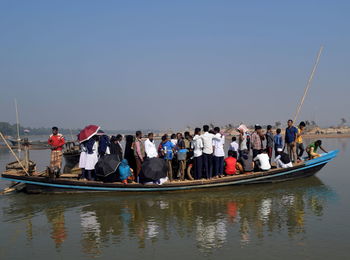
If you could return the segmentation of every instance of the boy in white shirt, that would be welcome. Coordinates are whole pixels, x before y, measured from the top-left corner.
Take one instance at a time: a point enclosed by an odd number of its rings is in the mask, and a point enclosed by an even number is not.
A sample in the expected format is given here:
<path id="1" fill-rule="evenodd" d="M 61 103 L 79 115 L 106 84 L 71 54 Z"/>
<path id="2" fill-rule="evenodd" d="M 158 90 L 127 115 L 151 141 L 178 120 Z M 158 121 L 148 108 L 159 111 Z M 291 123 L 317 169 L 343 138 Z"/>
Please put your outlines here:
<path id="1" fill-rule="evenodd" d="M 255 161 L 257 166 L 260 170 L 264 171 L 267 171 L 271 169 L 270 160 L 270 159 L 267 153 L 266 154 L 266 150 L 264 150 L 263 153 L 259 154 L 254 158 L 254 163 Z"/>

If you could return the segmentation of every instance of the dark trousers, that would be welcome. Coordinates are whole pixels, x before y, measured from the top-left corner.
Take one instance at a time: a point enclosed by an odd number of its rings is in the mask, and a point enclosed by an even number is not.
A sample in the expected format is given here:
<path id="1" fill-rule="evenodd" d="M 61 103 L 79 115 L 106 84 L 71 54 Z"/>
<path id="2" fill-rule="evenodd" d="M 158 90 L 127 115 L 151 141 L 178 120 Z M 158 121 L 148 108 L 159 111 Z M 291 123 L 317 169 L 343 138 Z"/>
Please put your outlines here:
<path id="1" fill-rule="evenodd" d="M 200 157 L 194 157 L 194 177 L 197 181 L 198 180 L 202 178 L 203 164 L 203 156 L 198 156 Z"/>
<path id="2" fill-rule="evenodd" d="M 273 148 L 272 147 L 268 147 L 266 148 L 267 152 L 267 153 L 270 159 L 270 163 L 271 161 L 271 160 L 273 152 Z"/>
<path id="3" fill-rule="evenodd" d="M 301 159 L 304 153 L 305 149 L 303 143 L 299 143 L 295 144 L 297 145 L 297 153 L 298 159 Z"/>
<path id="4" fill-rule="evenodd" d="M 141 171 L 142 166 L 142 162 L 140 158 L 136 157 L 135 156 L 136 166 L 136 171 L 134 171 L 134 180 L 137 182 L 139 182 L 139 178 L 138 178 Z"/>
<path id="5" fill-rule="evenodd" d="M 214 159 L 214 176 L 221 175 L 223 175 L 224 161 L 224 157 L 219 157 L 215 156 L 213 157 Z"/>
<path id="6" fill-rule="evenodd" d="M 210 154 L 203 153 L 203 168 L 205 172 L 205 177 L 208 179 L 212 177 L 212 164 L 213 156 L 214 155 Z"/>

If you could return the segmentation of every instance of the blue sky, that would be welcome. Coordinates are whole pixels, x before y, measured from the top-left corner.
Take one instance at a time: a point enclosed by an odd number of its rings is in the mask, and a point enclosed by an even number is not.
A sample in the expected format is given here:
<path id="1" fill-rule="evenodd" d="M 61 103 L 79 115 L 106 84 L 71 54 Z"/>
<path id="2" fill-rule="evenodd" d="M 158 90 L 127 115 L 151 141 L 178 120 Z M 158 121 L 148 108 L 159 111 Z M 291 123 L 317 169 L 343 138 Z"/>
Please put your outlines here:
<path id="1" fill-rule="evenodd" d="M 79 128 L 91 123 L 98 124 L 107 129 L 135 129 L 139 128 L 180 129 L 187 125 L 201 125 L 206 122 L 213 122 L 219 125 L 240 122 L 267 124 L 286 120 L 292 116 L 301 97 L 320 45 L 325 47 L 313 84 L 302 111 L 300 119 L 315 120 L 322 125 L 337 124 L 342 116 L 349 120 L 349 106 L 350 30 L 350 1 L 344 1 L 154 1 L 2 1 L 0 3 L 0 84 L 1 88 L 0 105 L 0 121 L 15 121 L 13 99 L 17 98 L 20 110 L 21 124 L 28 126 L 46 126 L 57 125 L 62 127 Z"/>

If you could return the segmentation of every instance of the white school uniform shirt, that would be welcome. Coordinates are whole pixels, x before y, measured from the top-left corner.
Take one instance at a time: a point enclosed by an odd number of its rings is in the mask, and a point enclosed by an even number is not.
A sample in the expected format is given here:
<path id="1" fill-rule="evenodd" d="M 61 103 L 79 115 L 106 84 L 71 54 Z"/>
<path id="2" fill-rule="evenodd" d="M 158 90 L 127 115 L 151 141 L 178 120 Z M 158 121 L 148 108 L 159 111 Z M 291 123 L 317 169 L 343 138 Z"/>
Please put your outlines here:
<path id="1" fill-rule="evenodd" d="M 147 139 L 144 144 L 145 150 L 145 152 L 148 158 L 154 158 L 158 156 L 158 154 L 154 141 L 155 140 L 151 141 L 148 139 Z"/>
<path id="2" fill-rule="evenodd" d="M 224 136 L 219 133 L 218 133 L 214 136 L 213 140 L 214 152 L 214 156 L 217 157 L 223 157 L 225 156 L 224 147 L 225 140 L 225 136 Z"/>
<path id="3" fill-rule="evenodd" d="M 208 133 L 210 132 L 205 132 L 205 133 L 201 135 L 201 136 L 203 143 L 203 153 L 208 154 L 212 154 L 213 152 L 213 142 L 214 134 Z"/>
<path id="4" fill-rule="evenodd" d="M 194 157 L 198 157 L 202 156 L 203 152 L 202 150 L 203 148 L 203 143 L 202 139 L 199 135 L 195 135 L 191 143 L 191 148 L 192 148 L 194 153 Z"/>
<path id="5" fill-rule="evenodd" d="M 229 151 L 230 150 L 238 152 L 239 145 L 238 144 L 236 141 L 234 141 L 230 143 Z"/>
<path id="6" fill-rule="evenodd" d="M 271 168 L 271 166 L 269 160 L 270 159 L 268 155 L 265 153 L 261 153 L 263 154 L 258 154 L 254 159 L 254 161 L 259 161 L 260 165 L 259 169 L 266 171 L 266 170 L 270 170 Z"/>

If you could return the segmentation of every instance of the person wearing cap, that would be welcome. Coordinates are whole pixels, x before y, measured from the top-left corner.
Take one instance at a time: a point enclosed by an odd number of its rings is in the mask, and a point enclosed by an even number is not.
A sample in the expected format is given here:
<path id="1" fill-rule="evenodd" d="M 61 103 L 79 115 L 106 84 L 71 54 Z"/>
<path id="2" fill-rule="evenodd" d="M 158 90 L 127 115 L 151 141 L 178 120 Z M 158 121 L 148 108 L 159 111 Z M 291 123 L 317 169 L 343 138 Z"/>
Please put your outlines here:
<path id="1" fill-rule="evenodd" d="M 293 165 L 290 159 L 288 154 L 284 153 L 282 148 L 277 148 L 278 155 L 276 156 L 275 161 L 278 168 L 288 168 L 293 167 Z"/>
<path id="2" fill-rule="evenodd" d="M 62 159 L 63 153 L 62 151 L 64 143 L 65 145 L 65 140 L 62 134 L 59 133 L 57 127 L 52 127 L 52 134 L 49 136 L 48 143 L 51 149 L 50 166 L 52 170 L 56 167 L 60 170 L 62 166 Z"/>

